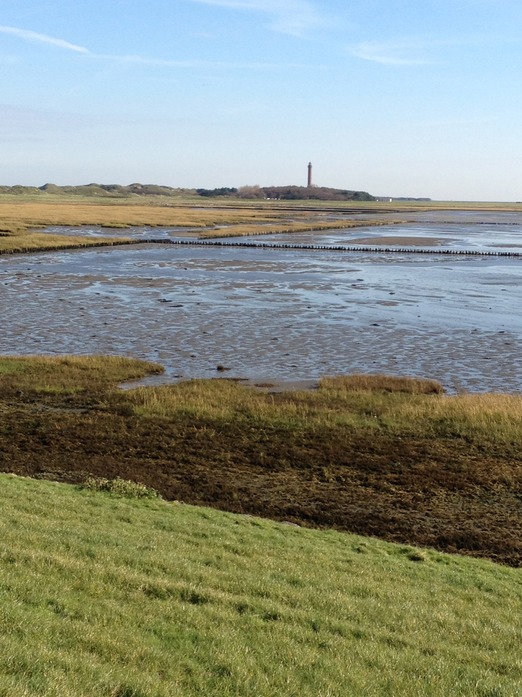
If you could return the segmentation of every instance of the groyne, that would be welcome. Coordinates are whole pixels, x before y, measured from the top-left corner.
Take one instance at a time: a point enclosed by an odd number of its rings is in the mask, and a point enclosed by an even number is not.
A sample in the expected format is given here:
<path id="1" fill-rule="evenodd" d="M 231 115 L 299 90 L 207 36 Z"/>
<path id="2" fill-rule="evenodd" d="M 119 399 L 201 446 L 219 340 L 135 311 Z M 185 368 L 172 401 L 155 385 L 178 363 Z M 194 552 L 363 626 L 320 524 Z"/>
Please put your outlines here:
<path id="1" fill-rule="evenodd" d="M 272 249 L 325 251 L 376 253 L 425 254 L 509 257 L 522 258 L 522 252 L 510 251 L 478 250 L 468 250 L 444 248 L 400 247 L 386 247 L 379 245 L 326 245 L 272 242 L 262 242 L 240 241 L 234 242 L 219 240 L 192 240 L 150 239 L 140 241 L 140 243 L 152 243 L 197 246 L 238 247 Z"/>
<path id="2" fill-rule="evenodd" d="M 141 239 L 106 240 L 83 242 L 79 241 L 74 244 L 55 245 L 8 249 L 0 249 L 0 255 L 22 254 L 94 248 L 154 244 L 187 246 L 232 247 L 291 250 L 386 254 L 408 254 L 492 257 L 522 258 L 522 251 L 512 251 L 446 248 L 426 248 L 414 246 L 399 247 L 395 246 L 387 247 L 379 245 L 326 245 L 276 242 L 242 241 L 187 239 L 154 238 L 146 239 Z"/>

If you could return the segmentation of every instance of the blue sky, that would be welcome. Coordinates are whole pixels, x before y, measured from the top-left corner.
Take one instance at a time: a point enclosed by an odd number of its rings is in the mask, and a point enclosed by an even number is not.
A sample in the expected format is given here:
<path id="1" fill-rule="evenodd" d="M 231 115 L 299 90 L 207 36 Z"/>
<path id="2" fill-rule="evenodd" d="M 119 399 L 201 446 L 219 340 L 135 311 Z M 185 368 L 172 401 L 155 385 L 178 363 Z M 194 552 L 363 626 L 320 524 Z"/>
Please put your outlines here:
<path id="1" fill-rule="evenodd" d="M 157 0 L 2 0 L 0 7 L 0 184 L 156 183 L 179 187 L 306 184 L 306 164 L 312 160 L 316 185 L 365 190 L 377 195 L 430 197 L 434 199 L 522 201 L 522 92 L 520 85 L 522 46 L 522 2 L 518 0 Z"/>

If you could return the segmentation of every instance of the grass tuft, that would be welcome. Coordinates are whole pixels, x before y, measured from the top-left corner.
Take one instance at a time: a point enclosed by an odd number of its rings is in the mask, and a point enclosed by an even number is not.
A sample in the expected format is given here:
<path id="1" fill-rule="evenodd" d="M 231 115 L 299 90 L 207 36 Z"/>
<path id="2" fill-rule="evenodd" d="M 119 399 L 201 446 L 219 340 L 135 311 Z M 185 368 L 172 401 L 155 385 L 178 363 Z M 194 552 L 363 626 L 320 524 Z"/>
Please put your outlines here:
<path id="1" fill-rule="evenodd" d="M 126 498 L 157 498 L 159 495 L 156 490 L 141 483 L 119 478 L 111 479 L 92 477 L 88 477 L 82 485 L 85 488 L 90 490 L 107 492 L 115 496 Z"/>

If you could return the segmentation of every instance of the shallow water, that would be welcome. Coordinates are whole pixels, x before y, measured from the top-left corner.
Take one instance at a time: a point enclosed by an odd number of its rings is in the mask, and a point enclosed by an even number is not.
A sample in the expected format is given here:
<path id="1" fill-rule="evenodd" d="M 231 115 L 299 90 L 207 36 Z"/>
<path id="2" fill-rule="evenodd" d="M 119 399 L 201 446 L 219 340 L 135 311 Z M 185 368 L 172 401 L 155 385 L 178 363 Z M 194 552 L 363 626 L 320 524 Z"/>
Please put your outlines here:
<path id="1" fill-rule="evenodd" d="M 166 367 L 166 379 L 217 376 L 217 364 L 231 369 L 224 375 L 261 381 L 317 379 L 320 375 L 359 372 L 380 372 L 436 378 L 450 391 L 522 391 L 522 320 L 519 312 L 522 284 L 522 259 L 486 257 L 454 257 L 413 254 L 360 253 L 230 247 L 184 247 L 145 244 L 141 246 L 53 252 L 0 258 L 1 353 L 92 354 L 124 354 L 158 361 Z M 522 217 L 511 214 L 465 216 L 451 212 L 451 219 L 419 214 L 409 224 L 312 234 L 272 236 L 265 239 L 325 244 L 352 244 L 360 237 L 423 237 L 441 246 L 472 250 L 522 250 Z M 140 237 L 183 237 L 184 230 L 137 228 L 120 233 Z M 83 228 L 82 234 L 96 235 L 102 232 L 99 228 Z"/>

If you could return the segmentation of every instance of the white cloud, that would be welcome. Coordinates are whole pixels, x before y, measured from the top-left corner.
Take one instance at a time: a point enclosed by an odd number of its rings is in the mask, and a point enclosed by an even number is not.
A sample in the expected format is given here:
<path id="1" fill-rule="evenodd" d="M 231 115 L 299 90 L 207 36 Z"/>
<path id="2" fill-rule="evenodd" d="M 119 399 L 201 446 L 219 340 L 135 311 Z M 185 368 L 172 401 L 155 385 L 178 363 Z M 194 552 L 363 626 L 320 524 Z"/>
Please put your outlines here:
<path id="1" fill-rule="evenodd" d="M 381 41 L 365 41 L 349 46 L 348 51 L 354 56 L 361 59 L 386 65 L 393 66 L 439 65 L 447 62 L 451 51 L 465 47 L 472 49 L 482 48 L 498 44 L 504 45 L 511 40 L 504 36 L 500 38 L 489 35 L 476 34 L 456 37 L 435 38 L 425 36 L 405 37 Z M 443 54 L 443 58 L 439 57 Z"/>
<path id="2" fill-rule="evenodd" d="M 356 44 L 349 47 L 350 53 L 356 57 L 365 60 L 391 66 L 408 66 L 432 64 L 439 62 L 433 60 L 428 57 L 429 50 L 433 48 L 433 42 L 425 41 L 418 39 L 397 39 L 399 40 L 379 41 L 367 41 Z"/>
<path id="3" fill-rule="evenodd" d="M 0 25 L 0 33 L 11 35 L 26 41 L 43 43 L 67 50 L 79 53 L 94 59 L 147 66 L 181 69 L 196 69 L 200 68 L 272 70 L 284 68 L 311 68 L 311 66 L 295 63 L 281 65 L 274 63 L 241 63 L 210 61 L 203 61 L 195 59 L 181 60 L 163 59 L 138 55 L 113 55 L 92 53 L 88 48 L 71 43 L 67 41 L 32 31 L 18 28 Z M 268 10 L 267 6 L 273 6 L 275 11 L 275 4 L 269 0 L 264 1 L 258 0 L 207 0 L 194 0 L 192 1 L 240 8 Z M 284 0 L 283 5 L 284 14 L 277 18 L 281 23 L 285 18 L 289 21 L 287 25 L 281 24 L 286 29 L 297 28 L 297 20 L 286 15 L 286 10 L 295 6 L 301 5 L 301 0 Z M 8 56 L 4 57 L 0 56 L 0 63 L 15 62 L 15 58 Z"/>
<path id="4" fill-rule="evenodd" d="M 187 69 L 210 68 L 236 69 L 271 70 L 283 68 L 311 68 L 311 66 L 296 63 L 283 65 L 274 63 L 239 63 L 212 61 L 203 61 L 194 59 L 182 60 L 162 59 L 137 55 L 117 55 L 97 54 L 82 46 L 76 45 L 67 41 L 32 31 L 0 25 L 0 33 L 11 35 L 26 41 L 48 44 L 64 49 L 82 54 L 92 59 L 99 59 L 109 61 L 155 67 Z M 250 7 L 267 4 L 255 1 L 251 3 L 229 0 L 193 0 L 197 2 L 204 2 L 210 4 L 230 4 L 230 6 L 246 6 Z M 14 63 L 16 59 L 10 56 L 0 57 L 0 63 Z"/>
<path id="5" fill-rule="evenodd" d="M 95 59 L 146 66 L 179 69 L 215 69 L 266 70 L 297 69 L 322 69 L 322 66 L 297 63 L 254 63 L 215 61 L 204 61 L 195 59 L 187 60 L 179 60 L 159 59 L 137 55 L 106 55 L 93 53 L 89 55 Z"/>
<path id="6" fill-rule="evenodd" d="M 325 20 L 308 0 L 192 0 L 192 2 L 231 9 L 253 11 L 269 15 L 271 19 L 270 24 L 272 30 L 296 36 L 303 36 L 311 29 L 325 24 Z"/>
<path id="7" fill-rule="evenodd" d="M 13 27 L 0 25 L 0 33 L 11 35 L 16 37 L 25 41 L 49 44 L 59 48 L 84 54 L 90 54 L 87 48 L 71 43 L 67 41 L 32 31 Z"/>

